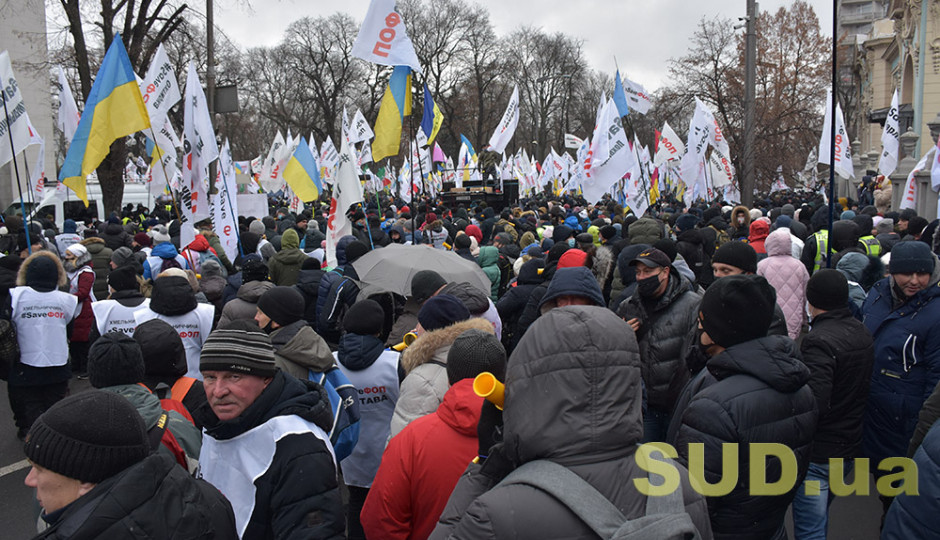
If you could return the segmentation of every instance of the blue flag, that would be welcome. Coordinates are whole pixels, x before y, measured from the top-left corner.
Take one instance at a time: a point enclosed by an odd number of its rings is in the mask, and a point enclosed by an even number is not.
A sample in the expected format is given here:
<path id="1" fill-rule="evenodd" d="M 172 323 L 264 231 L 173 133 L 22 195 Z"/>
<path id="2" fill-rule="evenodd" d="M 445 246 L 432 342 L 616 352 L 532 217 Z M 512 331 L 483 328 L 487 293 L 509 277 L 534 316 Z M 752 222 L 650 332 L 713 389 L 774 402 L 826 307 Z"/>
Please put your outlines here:
<path id="1" fill-rule="evenodd" d="M 621 77 L 618 69 L 615 76 L 615 88 L 613 94 L 613 99 L 617 108 L 620 117 L 627 116 L 629 113 L 629 108 Z"/>

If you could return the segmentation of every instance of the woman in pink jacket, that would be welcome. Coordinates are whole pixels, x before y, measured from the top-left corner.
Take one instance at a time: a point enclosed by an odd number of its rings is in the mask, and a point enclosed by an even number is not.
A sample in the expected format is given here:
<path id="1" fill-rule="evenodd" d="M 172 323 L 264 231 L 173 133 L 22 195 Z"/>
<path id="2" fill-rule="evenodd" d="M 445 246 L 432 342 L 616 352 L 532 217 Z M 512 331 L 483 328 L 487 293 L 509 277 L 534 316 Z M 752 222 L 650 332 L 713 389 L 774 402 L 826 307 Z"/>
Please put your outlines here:
<path id="1" fill-rule="evenodd" d="M 784 314 L 787 324 L 789 337 L 795 340 L 799 336 L 805 317 L 805 290 L 809 277 L 805 267 L 798 259 L 792 257 L 791 248 L 791 239 L 789 229 L 781 228 L 769 234 L 764 243 L 768 257 L 757 264 L 757 274 L 763 276 L 776 289 L 777 295 L 776 301 Z"/>

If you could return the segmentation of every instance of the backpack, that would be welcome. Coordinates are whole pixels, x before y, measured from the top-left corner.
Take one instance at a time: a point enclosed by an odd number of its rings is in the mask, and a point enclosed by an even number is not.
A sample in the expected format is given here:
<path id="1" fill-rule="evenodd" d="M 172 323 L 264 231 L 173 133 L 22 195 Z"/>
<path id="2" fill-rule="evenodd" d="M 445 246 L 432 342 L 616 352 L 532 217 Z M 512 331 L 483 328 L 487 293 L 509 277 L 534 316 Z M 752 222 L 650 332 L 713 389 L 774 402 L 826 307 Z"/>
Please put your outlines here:
<path id="1" fill-rule="evenodd" d="M 333 414 L 333 424 L 329 432 L 330 441 L 333 445 L 337 463 L 349 456 L 358 441 L 360 428 L 359 422 L 360 418 L 358 395 L 358 391 L 336 365 L 324 372 L 318 372 L 308 369 L 308 380 L 315 382 L 324 388 L 329 396 L 331 406 Z"/>
<path id="2" fill-rule="evenodd" d="M 178 380 L 172 388 L 170 397 L 160 397 L 159 393 L 157 396 L 160 399 L 161 407 L 165 412 L 175 411 L 182 416 L 192 424 L 194 424 L 193 418 L 188 410 L 182 402 L 182 399 L 177 397 L 174 391 L 181 382 Z M 186 388 L 187 393 L 190 386 L 191 387 L 195 379 L 192 379 Z M 137 383 L 141 386 L 147 389 L 150 391 L 148 387 L 142 383 Z M 182 396 L 185 396 L 185 392 L 183 392 Z M 185 377 L 180 379 L 186 379 Z"/>
<path id="3" fill-rule="evenodd" d="M 618 508 L 586 481 L 565 467 L 548 460 L 536 460 L 520 466 L 501 481 L 499 485 L 528 485 L 551 495 L 575 514 L 599 536 L 606 540 L 635 540 L 658 539 L 666 540 L 697 539 L 701 536 L 684 507 L 681 487 L 668 495 L 647 498 L 645 516 L 631 520 L 626 519 Z M 650 481 L 654 480 L 654 473 L 650 472 Z"/>
<path id="4" fill-rule="evenodd" d="M 156 451 L 161 444 L 169 450 L 178 464 L 188 471 L 190 470 L 185 452 L 182 448 L 174 435 L 167 429 L 169 420 L 169 412 L 164 410 L 156 425 L 148 431 L 150 446 L 152 451 Z"/>

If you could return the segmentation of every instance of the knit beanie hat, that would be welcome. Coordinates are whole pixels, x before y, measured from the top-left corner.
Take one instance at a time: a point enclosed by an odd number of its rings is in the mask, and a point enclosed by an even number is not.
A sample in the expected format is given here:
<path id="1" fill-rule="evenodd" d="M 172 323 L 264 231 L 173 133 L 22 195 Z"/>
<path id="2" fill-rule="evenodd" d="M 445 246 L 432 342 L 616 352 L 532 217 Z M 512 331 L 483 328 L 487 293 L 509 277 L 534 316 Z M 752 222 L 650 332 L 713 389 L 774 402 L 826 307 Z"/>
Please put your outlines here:
<path id="1" fill-rule="evenodd" d="M 259 237 L 265 235 L 265 227 L 264 223 L 260 220 L 255 220 L 250 223 L 248 228 L 250 232 L 258 235 Z"/>
<path id="2" fill-rule="evenodd" d="M 26 285 L 35 289 L 50 290 L 55 289 L 58 284 L 58 266 L 52 255 L 41 255 L 35 257 L 30 260 L 26 269 L 25 276 Z"/>
<path id="3" fill-rule="evenodd" d="M 37 419 L 30 429 L 24 445 L 24 452 L 31 462 L 69 478 L 91 483 L 100 483 L 147 457 L 151 450 L 143 419 L 132 404 L 124 397 L 114 393 L 97 390 L 92 390 L 68 397 L 56 403 Z"/>
<path id="4" fill-rule="evenodd" d="M 143 232 L 138 232 L 133 237 L 133 241 L 143 247 L 150 247 L 152 243 L 152 240 L 150 236 Z"/>
<path id="5" fill-rule="evenodd" d="M 733 275 L 716 280 L 706 291 L 700 307 L 700 318 L 703 329 L 715 343 L 725 348 L 758 338 L 766 336 L 771 324 L 776 300 L 776 292 L 764 277 L 756 275 Z"/>
<path id="6" fill-rule="evenodd" d="M 461 234 L 463 235 L 458 235 L 455 239 L 454 243 L 455 249 L 469 249 L 471 244 L 470 236 L 465 234 Z"/>
<path id="7" fill-rule="evenodd" d="M 132 337 L 139 345 L 142 355 L 145 368 L 145 379 L 151 377 L 169 377 L 174 379 L 185 375 L 188 369 L 185 350 L 184 346 L 178 332 L 168 323 L 160 319 L 152 319 L 137 326 Z"/>
<path id="8" fill-rule="evenodd" d="M 917 273 L 927 273 L 932 274 L 934 270 L 935 258 L 928 244 L 920 241 L 904 241 L 895 244 L 891 251 L 891 256 L 889 264 L 889 273 L 894 274 Z"/>
<path id="9" fill-rule="evenodd" d="M 157 244 L 168 242 L 170 242 L 171 238 L 167 229 L 165 225 L 157 225 L 152 228 L 150 232 L 152 238 L 154 243 Z"/>
<path id="10" fill-rule="evenodd" d="M 91 260 L 91 256 L 86 247 L 81 244 L 71 244 L 66 250 L 66 252 L 74 256 L 76 266 L 81 266 Z"/>
<path id="11" fill-rule="evenodd" d="M 305 305 L 304 298 L 295 287 L 279 286 L 270 289 L 262 294 L 257 303 L 257 308 L 274 322 L 281 326 L 286 326 L 300 320 L 304 317 Z"/>
<path id="12" fill-rule="evenodd" d="M 679 216 L 676 221 L 676 228 L 682 232 L 693 229 L 700 221 L 697 215 L 686 213 Z"/>
<path id="13" fill-rule="evenodd" d="M 356 240 L 349 243 L 346 248 L 346 255 L 347 263 L 351 264 L 357 260 L 362 256 L 369 252 L 369 247 L 360 241 Z"/>
<path id="14" fill-rule="evenodd" d="M 610 225 L 605 225 L 600 228 L 600 236 L 606 240 L 609 241 L 614 238 L 617 234 L 617 230 L 614 226 Z"/>
<path id="15" fill-rule="evenodd" d="M 70 219 L 66 219 L 63 223 L 63 233 L 75 233 L 77 229 L 77 224 L 74 220 Z"/>
<path id="16" fill-rule="evenodd" d="M 301 265 L 301 270 L 317 270 L 321 268 L 321 264 L 320 260 L 312 256 L 308 252 L 308 256 Z"/>
<path id="17" fill-rule="evenodd" d="M 885 234 L 889 234 L 894 232 L 894 220 L 891 218 L 884 218 L 875 225 L 876 231 L 878 235 Z"/>
<path id="18" fill-rule="evenodd" d="M 110 260 L 117 267 L 121 267 L 129 263 L 134 263 L 134 253 L 130 248 L 123 246 L 112 252 Z"/>
<path id="19" fill-rule="evenodd" d="M 411 295 L 418 304 L 422 304 L 435 294 L 435 293 L 448 282 L 437 272 L 432 270 L 421 270 L 413 275 L 411 282 Z"/>
<path id="20" fill-rule="evenodd" d="M 145 373 L 145 366 L 140 346 L 135 340 L 121 332 L 110 332 L 97 339 L 91 347 L 88 354 L 88 374 L 90 382 L 94 388 L 102 388 L 119 385 L 130 385 L 143 382 Z"/>
<path id="21" fill-rule="evenodd" d="M 723 263 L 740 269 L 745 273 L 756 273 L 757 269 L 757 255 L 755 250 L 749 245 L 743 242 L 735 241 L 731 241 L 724 244 L 716 250 L 712 258 L 712 263 Z"/>
<path id="22" fill-rule="evenodd" d="M 133 266 L 120 266 L 108 273 L 107 282 L 110 287 L 116 291 L 133 290 L 139 290 L 139 285 L 136 272 Z"/>
<path id="23" fill-rule="evenodd" d="M 273 377 L 277 371 L 275 363 L 274 352 L 270 339 L 253 321 L 236 320 L 210 333 L 204 344 L 200 358 L 200 371 L 227 371 L 262 377 Z"/>
<path id="24" fill-rule="evenodd" d="M 587 260 L 587 253 L 579 249 L 569 249 L 560 256 L 557 265 L 558 269 L 584 266 Z"/>
<path id="25" fill-rule="evenodd" d="M 419 322 L 425 331 L 431 331 L 446 327 L 470 318 L 470 313 L 467 307 L 457 297 L 446 294 L 440 294 L 427 300 L 421 308 L 418 314 L 418 318 Z"/>
<path id="26" fill-rule="evenodd" d="M 385 313 L 380 304 L 372 299 L 365 299 L 354 303 L 348 310 L 342 322 L 344 330 L 348 333 L 360 335 L 375 335 L 379 334 L 383 331 L 385 319 Z"/>
<path id="27" fill-rule="evenodd" d="M 242 284 L 254 281 L 266 281 L 268 276 L 268 267 L 262 260 L 250 260 L 245 263 L 242 269 Z"/>
<path id="28" fill-rule="evenodd" d="M 505 350 L 503 346 L 493 333 L 477 329 L 471 329 L 462 333 L 454 340 L 448 353 L 446 370 L 450 386 L 463 379 L 471 379 L 484 372 L 491 372 L 498 380 L 505 381 L 506 363 L 507 359 Z"/>
<path id="29" fill-rule="evenodd" d="M 823 268 L 814 273 L 806 285 L 806 298 L 810 305 L 818 309 L 828 311 L 848 306 L 848 283 L 846 278 L 839 270 Z"/>

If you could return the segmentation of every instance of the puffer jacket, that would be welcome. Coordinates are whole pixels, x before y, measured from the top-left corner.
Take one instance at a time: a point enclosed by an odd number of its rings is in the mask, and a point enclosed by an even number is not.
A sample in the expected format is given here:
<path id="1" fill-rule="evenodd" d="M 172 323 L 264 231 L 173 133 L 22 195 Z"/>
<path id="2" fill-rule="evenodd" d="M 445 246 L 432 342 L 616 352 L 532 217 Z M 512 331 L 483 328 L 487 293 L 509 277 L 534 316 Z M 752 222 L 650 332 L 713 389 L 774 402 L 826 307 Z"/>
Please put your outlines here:
<path id="1" fill-rule="evenodd" d="M 863 415 L 867 401 L 873 361 L 873 343 L 870 335 L 862 323 L 853 317 L 847 307 L 818 314 L 811 322 L 811 330 L 805 335 L 800 344 L 801 355 L 811 374 L 809 384 L 816 397 L 819 415 L 812 453 L 812 462 L 828 463 L 829 458 L 850 458 L 860 457 Z"/>
<path id="2" fill-rule="evenodd" d="M 940 515 L 937 511 L 936 502 L 940 497 L 940 425 L 935 424 L 925 437 L 922 444 L 913 457 L 917 472 L 919 493 L 916 495 L 900 494 L 894 500 L 885 516 L 881 537 L 882 540 L 901 540 L 935 538 L 940 537 Z"/>
<path id="3" fill-rule="evenodd" d="M 768 336 L 730 347 L 710 359 L 705 368 L 685 388 L 676 408 L 668 438 L 678 452 L 680 461 L 688 464 L 690 443 L 704 443 L 704 468 L 706 481 L 713 484 L 724 477 L 722 444 L 731 443 L 745 449 L 749 443 L 778 443 L 789 447 L 795 453 L 798 469 L 796 482 L 786 494 L 772 496 L 751 494 L 749 487 L 750 463 L 748 452 L 739 452 L 737 465 L 738 482 L 728 495 L 707 498 L 715 539 L 786 539 L 784 521 L 787 510 L 808 469 L 812 442 L 817 419 L 816 400 L 808 383 L 811 373 L 801 361 L 795 343 L 786 336 Z M 780 478 L 780 460 L 767 460 L 766 479 Z"/>
<path id="4" fill-rule="evenodd" d="M 617 314 L 626 321 L 638 317 L 641 323 L 637 335 L 640 351 L 643 380 L 646 385 L 649 405 L 663 411 L 672 411 L 679 392 L 687 379 L 687 368 L 685 354 L 689 337 L 698 323 L 698 313 L 702 295 L 691 289 L 691 283 L 674 269 L 670 267 L 669 282 L 663 294 L 649 311 L 637 293 L 621 304 Z"/>
<path id="5" fill-rule="evenodd" d="M 187 540 L 199 538 L 224 540 L 237 538 L 234 515 L 231 505 L 217 489 L 205 481 L 193 478 L 165 453 L 155 453 L 99 484 L 67 507 L 57 521 L 35 538 L 53 540 L 116 540 L 130 538 L 158 538 L 170 540 Z"/>
<path id="6" fill-rule="evenodd" d="M 269 275 L 272 282 L 278 286 L 292 286 L 297 283 L 298 277 L 302 264 L 307 260 L 307 256 L 299 248 L 299 240 L 296 231 L 289 229 L 282 237 L 282 248 L 269 262 Z"/>
<path id="7" fill-rule="evenodd" d="M 621 304 L 632 296 L 636 289 L 636 275 L 635 268 L 629 264 L 638 254 L 652 247 L 647 244 L 626 245 L 620 252 L 617 258 L 617 265 L 619 276 L 623 288 L 620 294 L 610 299 L 609 308 L 616 313 Z"/>
<path id="8" fill-rule="evenodd" d="M 655 219 L 643 217 L 636 221 L 629 226 L 628 233 L 630 244 L 652 244 L 664 237 L 664 228 L 662 223 Z"/>
<path id="9" fill-rule="evenodd" d="M 864 273 L 869 264 L 868 256 L 858 253 L 846 253 L 839 261 L 836 267 L 847 279 L 849 288 L 849 298 L 859 309 L 863 305 L 867 295 L 867 293 L 860 283 L 863 278 Z"/>
<path id="10" fill-rule="evenodd" d="M 905 456 L 918 420 L 918 413 L 940 380 L 940 332 L 936 332 L 936 323 L 940 318 L 940 263 L 936 262 L 928 287 L 902 303 L 894 291 L 894 279 L 890 276 L 874 284 L 862 308 L 863 321 L 874 339 L 874 363 L 867 409 L 865 414 L 863 438 L 863 454 L 876 464 L 886 457 Z"/>
<path id="11" fill-rule="evenodd" d="M 316 327 L 316 315 L 317 301 L 320 281 L 325 274 L 323 270 L 318 268 L 314 269 L 301 270 L 298 275 L 298 281 L 294 286 L 303 297 L 305 303 L 304 320 L 313 327 Z"/>
<path id="12" fill-rule="evenodd" d="M 106 246 L 104 240 L 96 237 L 92 237 L 81 241 L 91 255 L 91 259 L 92 267 L 95 273 L 95 281 L 93 287 L 93 291 L 96 299 L 107 299 L 109 292 L 107 278 L 110 271 L 110 262 L 112 250 Z"/>
<path id="13" fill-rule="evenodd" d="M 406 375 L 401 385 L 399 397 L 392 417 L 390 436 L 394 437 L 407 425 L 417 418 L 435 411 L 442 401 L 449 386 L 446 370 L 447 356 L 451 346 L 458 336 L 467 330 L 474 329 L 495 333 L 492 324 L 481 318 L 473 318 L 422 335 L 402 354 L 401 365 Z"/>
<path id="14" fill-rule="evenodd" d="M 449 388 L 437 410 L 413 422 L 389 442 L 361 513 L 362 525 L 367 537 L 400 540 L 426 538 L 434 528 L 449 497 L 466 466 L 478 453 L 477 429 L 483 400 L 473 392 L 473 379 L 462 379 Z"/>
<path id="15" fill-rule="evenodd" d="M 731 240 L 746 240 L 750 233 L 750 226 L 751 222 L 749 210 L 746 206 L 739 205 L 733 208 L 731 213 L 730 228 L 731 226 L 730 237 Z M 743 217 L 743 221 L 739 223 L 738 218 Z"/>
<path id="16" fill-rule="evenodd" d="M 221 327 L 234 320 L 253 320 L 257 311 L 257 303 L 263 293 L 275 287 L 273 283 L 266 281 L 250 281 L 240 286 L 236 298 L 225 304 L 219 321 L 218 326 Z"/>
<path id="17" fill-rule="evenodd" d="M 275 363 L 279 369 L 301 380 L 307 379 L 309 370 L 319 373 L 327 371 L 334 365 L 332 353 L 326 343 L 303 319 L 278 329 L 271 333 L 270 338 L 275 351 Z"/>
<path id="18" fill-rule="evenodd" d="M 99 235 L 107 247 L 113 251 L 121 247 L 126 247 L 131 248 L 133 239 L 119 223 L 107 223 Z"/>
<path id="19" fill-rule="evenodd" d="M 711 266 L 709 261 L 705 254 L 705 239 L 700 229 L 690 229 L 680 233 L 677 238 L 676 246 L 676 250 L 682 257 L 695 275 L 694 283 L 699 284 L 708 285 L 714 280 Z"/>
<path id="20" fill-rule="evenodd" d="M 787 333 L 791 339 L 797 339 L 805 319 L 805 292 L 809 277 L 805 267 L 798 259 L 792 257 L 791 246 L 791 235 L 788 229 L 783 228 L 773 232 L 767 238 L 765 244 L 768 257 L 758 262 L 757 269 L 757 274 L 763 276 L 773 286 L 777 293 L 776 302 L 783 312 L 787 327 Z"/>
<path id="21" fill-rule="evenodd" d="M 307 538 L 336 539 L 345 538 L 345 520 L 334 460 L 328 444 L 311 431 L 287 434 L 276 442 L 273 458 L 262 474 L 253 480 L 246 478 L 242 481 L 255 487 L 254 505 L 250 515 L 239 515 L 237 523 L 244 524 L 243 539 Z M 282 372 L 278 371 L 256 400 L 238 417 L 206 429 L 205 435 L 220 441 L 232 440 L 281 416 L 297 416 L 328 432 L 332 426 L 332 415 L 330 402 L 325 390 L 315 383 L 298 380 Z M 205 455 L 208 441 L 203 446 L 200 462 L 212 461 Z"/>
<path id="22" fill-rule="evenodd" d="M 631 520 L 644 516 L 647 498 L 636 490 L 633 480 L 646 478 L 649 474 L 637 465 L 635 452 L 642 436 L 640 359 L 638 345 L 629 327 L 606 308 L 591 306 L 568 306 L 551 310 L 534 323 L 520 343 L 508 365 L 505 396 L 503 453 L 517 466 L 536 460 L 549 460 L 566 467 L 596 489 Z M 431 538 L 435 539 L 530 538 L 552 539 L 596 537 L 587 525 L 551 495 L 524 485 L 499 485 L 480 473 L 480 466 L 472 463 L 459 481 Z M 691 489 L 685 468 L 677 464 L 685 507 L 702 538 L 712 538 L 704 499 Z"/>
<path id="23" fill-rule="evenodd" d="M 501 273 L 498 265 L 499 253 L 498 248 L 491 246 L 485 246 L 480 248 L 479 254 L 477 258 L 477 262 L 491 283 L 490 298 L 495 302 L 498 298 L 498 294 L 501 281 Z"/>

